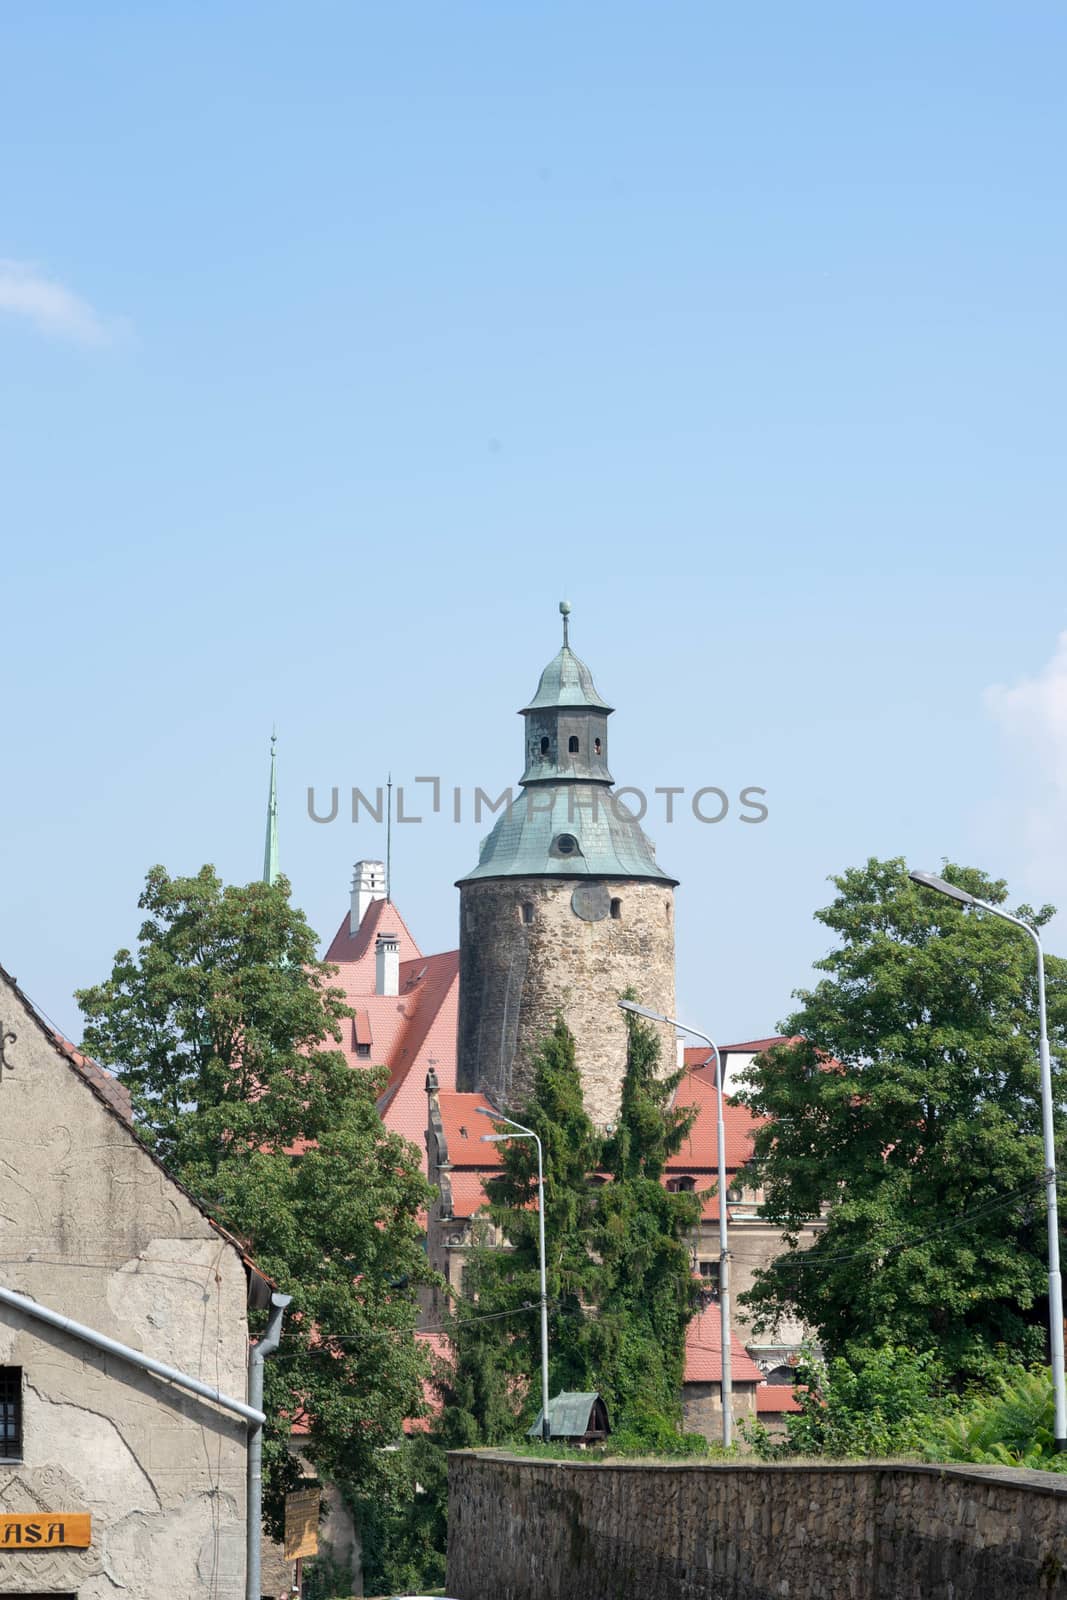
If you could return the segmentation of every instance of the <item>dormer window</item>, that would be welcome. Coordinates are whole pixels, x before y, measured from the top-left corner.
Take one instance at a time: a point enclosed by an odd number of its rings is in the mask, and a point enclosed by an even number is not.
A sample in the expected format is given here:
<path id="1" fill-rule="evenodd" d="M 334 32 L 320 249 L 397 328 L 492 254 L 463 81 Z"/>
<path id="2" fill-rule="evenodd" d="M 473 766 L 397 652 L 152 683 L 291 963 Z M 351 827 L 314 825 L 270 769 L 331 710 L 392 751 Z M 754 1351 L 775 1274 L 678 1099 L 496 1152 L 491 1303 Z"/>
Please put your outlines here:
<path id="1" fill-rule="evenodd" d="M 568 744 L 568 752 L 571 754 L 579 754 L 579 740 L 577 736 L 572 735 L 569 739 Z"/>

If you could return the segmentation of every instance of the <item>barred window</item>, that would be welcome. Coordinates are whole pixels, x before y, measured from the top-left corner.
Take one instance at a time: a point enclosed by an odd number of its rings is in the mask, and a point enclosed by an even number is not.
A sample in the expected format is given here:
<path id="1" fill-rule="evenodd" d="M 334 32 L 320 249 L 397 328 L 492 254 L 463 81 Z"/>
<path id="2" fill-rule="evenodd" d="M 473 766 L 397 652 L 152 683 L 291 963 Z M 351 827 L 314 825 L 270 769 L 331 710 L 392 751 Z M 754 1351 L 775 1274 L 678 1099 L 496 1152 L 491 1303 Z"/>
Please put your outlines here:
<path id="1" fill-rule="evenodd" d="M 22 1368 L 5 1366 L 0 1368 L 0 1458 L 11 1460 L 22 1458 Z"/>

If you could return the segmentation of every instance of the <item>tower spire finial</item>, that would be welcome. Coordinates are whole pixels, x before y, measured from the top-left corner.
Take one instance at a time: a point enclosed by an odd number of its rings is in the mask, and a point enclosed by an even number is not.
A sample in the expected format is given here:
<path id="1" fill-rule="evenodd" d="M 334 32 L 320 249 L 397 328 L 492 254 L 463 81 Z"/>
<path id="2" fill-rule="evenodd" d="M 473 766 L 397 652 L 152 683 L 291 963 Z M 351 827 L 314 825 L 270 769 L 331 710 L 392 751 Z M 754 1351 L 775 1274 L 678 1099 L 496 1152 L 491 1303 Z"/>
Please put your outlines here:
<path id="1" fill-rule="evenodd" d="M 564 647 L 569 647 L 568 626 L 568 621 L 571 610 L 571 604 L 566 600 L 561 600 L 559 604 L 559 608 L 563 621 L 563 641 Z"/>
<path id="2" fill-rule="evenodd" d="M 385 884 L 386 892 L 385 896 L 387 903 L 391 903 L 391 841 L 392 819 L 392 780 L 390 771 L 387 777 L 387 843 Z"/>
<path id="3" fill-rule="evenodd" d="M 270 781 L 264 860 L 263 881 L 269 885 L 273 885 L 278 875 L 277 789 L 276 784 L 276 729 L 272 727 L 271 746 Z"/>

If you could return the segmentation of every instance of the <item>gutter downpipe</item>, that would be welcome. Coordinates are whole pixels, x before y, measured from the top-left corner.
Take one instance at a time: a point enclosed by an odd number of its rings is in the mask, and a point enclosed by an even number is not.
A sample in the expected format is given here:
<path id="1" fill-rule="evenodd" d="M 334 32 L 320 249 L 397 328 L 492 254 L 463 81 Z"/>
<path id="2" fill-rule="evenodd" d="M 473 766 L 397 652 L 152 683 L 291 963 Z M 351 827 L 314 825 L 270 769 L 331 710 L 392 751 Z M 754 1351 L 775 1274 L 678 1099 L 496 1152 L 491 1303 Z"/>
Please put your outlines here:
<path id="1" fill-rule="evenodd" d="M 265 1420 L 263 1409 L 264 1361 L 278 1349 L 285 1309 L 290 1304 L 291 1296 L 274 1292 L 271 1296 L 271 1310 L 266 1330 L 262 1338 L 250 1349 L 248 1371 L 248 1410 L 256 1420 L 250 1424 L 247 1454 L 246 1533 L 246 1600 L 261 1600 L 262 1452 L 262 1425 Z"/>
<path id="2" fill-rule="evenodd" d="M 241 1417 L 258 1431 L 265 1419 L 261 1408 L 229 1397 L 216 1388 L 71 1319 L 5 1287 L 0 1286 L 0 1302 L 30 1317 L 54 1327 L 91 1346 L 200 1396 Z"/>

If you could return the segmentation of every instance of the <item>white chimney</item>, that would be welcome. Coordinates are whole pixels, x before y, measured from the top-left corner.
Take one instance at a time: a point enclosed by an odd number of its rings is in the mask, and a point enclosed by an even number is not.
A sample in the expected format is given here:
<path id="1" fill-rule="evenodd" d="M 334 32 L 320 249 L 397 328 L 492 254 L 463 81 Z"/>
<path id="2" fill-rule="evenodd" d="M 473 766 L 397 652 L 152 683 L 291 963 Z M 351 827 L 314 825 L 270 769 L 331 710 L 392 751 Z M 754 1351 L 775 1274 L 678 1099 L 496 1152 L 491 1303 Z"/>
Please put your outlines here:
<path id="1" fill-rule="evenodd" d="M 396 996 L 399 992 L 399 937 L 392 933 L 380 933 L 376 942 L 376 991 L 377 995 Z"/>
<path id="2" fill-rule="evenodd" d="M 355 934 L 372 902 L 386 897 L 385 867 L 381 861 L 362 860 L 357 862 L 354 867 L 351 895 L 350 934 Z"/>

